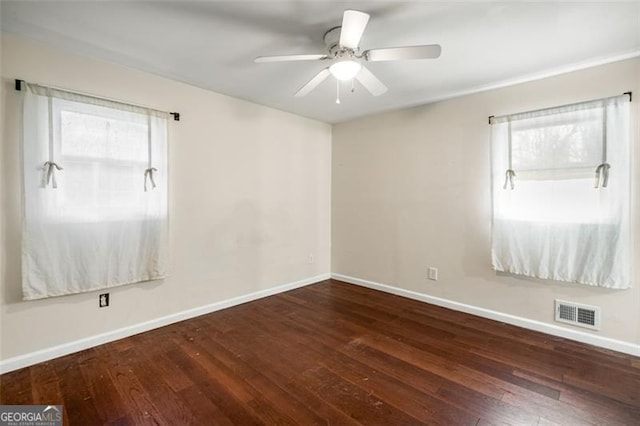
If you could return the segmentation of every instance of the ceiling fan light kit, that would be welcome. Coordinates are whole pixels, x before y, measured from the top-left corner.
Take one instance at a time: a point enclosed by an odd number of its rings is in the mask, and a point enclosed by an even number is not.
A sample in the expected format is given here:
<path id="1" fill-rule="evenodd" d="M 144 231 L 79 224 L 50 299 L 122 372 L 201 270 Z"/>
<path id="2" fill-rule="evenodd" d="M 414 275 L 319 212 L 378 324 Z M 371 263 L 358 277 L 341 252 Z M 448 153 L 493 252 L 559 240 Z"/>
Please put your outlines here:
<path id="1" fill-rule="evenodd" d="M 355 60 L 348 59 L 344 60 L 340 60 L 332 64 L 329 68 L 330 73 L 338 80 L 343 81 L 351 80 L 357 75 L 361 68 L 361 64 Z"/>
<path id="2" fill-rule="evenodd" d="M 324 40 L 329 54 L 280 55 L 276 56 L 263 56 L 255 59 L 256 63 L 269 62 L 322 60 L 332 60 L 331 65 L 321 70 L 294 95 L 301 98 L 310 92 L 326 79 L 329 75 L 333 75 L 338 81 L 346 81 L 356 79 L 374 96 L 379 96 L 387 91 L 387 87 L 365 67 L 361 64 L 363 60 L 367 62 L 400 60 L 429 59 L 440 57 L 441 47 L 437 45 L 426 45 L 376 49 L 367 50 L 361 53 L 359 45 L 363 34 L 370 17 L 367 13 L 353 10 L 344 10 L 342 25 L 331 29 L 325 33 Z"/>

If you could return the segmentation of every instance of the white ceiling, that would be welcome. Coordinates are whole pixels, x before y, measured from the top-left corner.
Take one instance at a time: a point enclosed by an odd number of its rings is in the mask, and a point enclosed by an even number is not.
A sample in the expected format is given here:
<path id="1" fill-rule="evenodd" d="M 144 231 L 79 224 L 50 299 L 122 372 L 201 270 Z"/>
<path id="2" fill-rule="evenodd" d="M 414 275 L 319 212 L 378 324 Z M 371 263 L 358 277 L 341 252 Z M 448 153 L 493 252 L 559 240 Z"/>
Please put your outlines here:
<path id="1" fill-rule="evenodd" d="M 360 2 L 318 1 L 95 1 L 71 2 L 49 1 L 4 1 L 0 3 L 0 30 L 51 44 L 72 52 L 142 70 L 229 95 L 327 122 L 334 123 L 378 112 L 421 104 L 508 83 L 640 55 L 640 1 L 612 2 L 502 2 L 364 1 Z M 336 83 L 331 77 L 305 98 L 294 98 L 293 94 L 321 69 L 327 62 L 253 63 L 254 57 L 262 55 L 309 53 L 325 53 L 323 35 L 325 31 L 340 24 L 343 10 L 348 8 L 367 11 L 372 17 L 361 41 L 361 49 L 437 43 L 442 46 L 442 56 L 435 60 L 368 63 L 368 68 L 390 89 L 383 96 L 373 97 L 357 83 L 355 94 L 343 89 L 342 104 L 335 105 Z"/>

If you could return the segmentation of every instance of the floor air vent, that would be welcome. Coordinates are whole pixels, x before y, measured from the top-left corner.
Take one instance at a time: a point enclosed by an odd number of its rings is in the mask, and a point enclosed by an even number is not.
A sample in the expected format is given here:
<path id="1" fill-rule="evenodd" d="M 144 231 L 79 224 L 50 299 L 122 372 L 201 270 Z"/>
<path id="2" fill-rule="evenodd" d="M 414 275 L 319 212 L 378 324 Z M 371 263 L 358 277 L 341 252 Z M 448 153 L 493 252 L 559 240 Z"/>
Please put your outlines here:
<path id="1" fill-rule="evenodd" d="M 566 323 L 582 327 L 599 330 L 600 328 L 600 319 L 601 315 L 599 307 L 578 304 L 559 300 L 555 300 L 555 321 Z"/>

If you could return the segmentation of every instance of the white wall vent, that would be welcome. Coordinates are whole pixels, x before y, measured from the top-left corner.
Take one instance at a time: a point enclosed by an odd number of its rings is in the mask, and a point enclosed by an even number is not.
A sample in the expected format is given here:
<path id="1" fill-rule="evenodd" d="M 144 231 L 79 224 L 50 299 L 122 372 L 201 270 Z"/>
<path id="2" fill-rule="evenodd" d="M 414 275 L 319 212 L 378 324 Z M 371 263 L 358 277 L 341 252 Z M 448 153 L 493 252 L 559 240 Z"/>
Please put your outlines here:
<path id="1" fill-rule="evenodd" d="M 555 299 L 555 321 L 592 329 L 599 330 L 601 321 L 601 308 L 593 306 L 578 304 L 573 302 L 569 302 Z"/>

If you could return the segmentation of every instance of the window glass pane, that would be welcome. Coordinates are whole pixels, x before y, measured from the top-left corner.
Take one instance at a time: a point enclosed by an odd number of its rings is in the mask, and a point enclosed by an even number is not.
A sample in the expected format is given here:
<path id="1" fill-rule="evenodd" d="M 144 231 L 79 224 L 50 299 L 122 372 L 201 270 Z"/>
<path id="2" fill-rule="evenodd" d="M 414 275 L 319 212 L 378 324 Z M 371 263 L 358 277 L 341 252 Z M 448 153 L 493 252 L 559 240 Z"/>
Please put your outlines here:
<path id="1" fill-rule="evenodd" d="M 516 121 L 512 125 L 512 162 L 514 170 L 525 171 L 538 171 L 558 169 L 570 169 L 578 167 L 595 167 L 602 162 L 603 141 L 602 136 L 602 109 L 595 109 L 585 111 L 571 112 L 550 116 L 546 116 Z"/>
<path id="2" fill-rule="evenodd" d="M 101 159 L 108 159 L 132 161 L 146 161 L 147 153 L 148 127 L 145 122 L 127 120 L 66 110 L 61 110 L 60 115 L 61 137 L 61 147 L 62 155 Z"/>
<path id="3" fill-rule="evenodd" d="M 148 164 L 148 119 L 140 114 L 56 99 L 54 112 L 56 144 L 60 153 L 60 160 L 65 172 L 58 174 L 62 184 L 56 190 L 58 194 L 58 201 L 55 207 L 50 213 L 59 220 L 77 222 L 119 220 L 129 220 L 151 214 L 160 214 L 145 201 L 144 182 L 144 174 Z"/>

